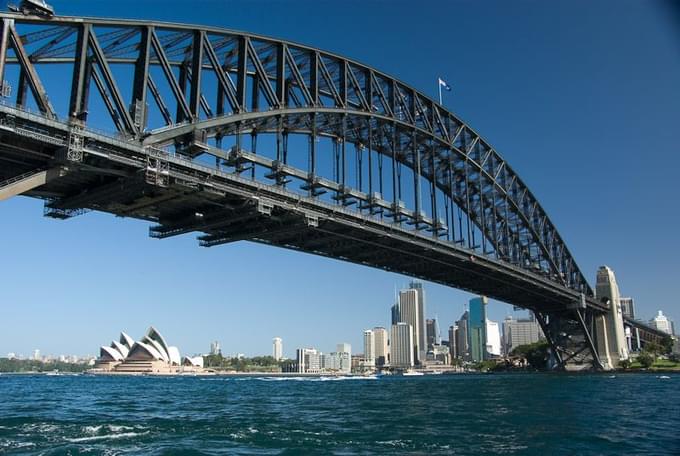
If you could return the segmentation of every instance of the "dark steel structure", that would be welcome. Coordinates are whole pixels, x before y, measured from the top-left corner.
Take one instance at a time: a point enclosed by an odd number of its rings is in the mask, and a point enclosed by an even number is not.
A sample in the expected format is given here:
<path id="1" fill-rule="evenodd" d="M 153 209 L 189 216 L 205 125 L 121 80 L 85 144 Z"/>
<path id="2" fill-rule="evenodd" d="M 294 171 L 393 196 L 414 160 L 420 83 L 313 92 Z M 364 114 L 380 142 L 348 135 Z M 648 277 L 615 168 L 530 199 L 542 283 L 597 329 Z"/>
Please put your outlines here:
<path id="1" fill-rule="evenodd" d="M 160 239 L 198 230 L 202 247 L 246 240 L 327 256 L 396 272 L 490 296 L 534 311 L 554 348 L 558 364 L 573 363 L 600 365 L 593 340 L 594 317 L 608 310 L 608 304 L 599 302 L 561 237 L 537 200 L 508 163 L 479 135 L 451 112 L 410 86 L 366 65 L 312 47 L 240 32 L 187 25 L 121 20 L 1 14 L 0 61 L 0 198 L 20 193 L 45 200 L 45 216 L 65 219 L 93 210 L 151 221 L 150 236 Z M 110 127 L 110 134 L 95 130 Z"/>

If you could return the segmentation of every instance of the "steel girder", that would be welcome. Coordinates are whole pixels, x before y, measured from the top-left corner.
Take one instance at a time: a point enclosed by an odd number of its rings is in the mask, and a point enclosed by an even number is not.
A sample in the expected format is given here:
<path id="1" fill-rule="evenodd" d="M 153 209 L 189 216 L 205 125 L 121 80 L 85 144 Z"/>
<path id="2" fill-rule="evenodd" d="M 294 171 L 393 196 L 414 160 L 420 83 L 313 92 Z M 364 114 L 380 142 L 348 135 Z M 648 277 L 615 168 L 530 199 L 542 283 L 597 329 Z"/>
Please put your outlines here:
<path id="1" fill-rule="evenodd" d="M 408 220 L 417 230 L 428 230 L 437 239 L 445 232 L 450 243 L 467 247 L 473 255 L 487 256 L 592 298 L 593 292 L 547 214 L 517 174 L 485 140 L 451 112 L 408 85 L 366 65 L 315 48 L 241 32 L 179 24 L 101 19 L 56 17 L 49 20 L 3 13 L 0 49 L 0 82 L 12 66 L 20 70 L 14 99 L 18 108 L 26 106 L 29 87 L 35 104 L 46 120 L 58 117 L 40 76 L 50 66 L 70 65 L 72 81 L 66 116 L 72 126 L 88 129 L 92 81 L 120 138 L 143 147 L 174 147 L 187 158 L 207 154 L 235 160 L 241 169 L 270 168 L 278 186 L 284 186 L 290 176 L 303 180 L 312 196 L 330 190 L 340 205 L 355 203 L 359 213 L 363 207 L 382 221 L 390 214 L 395 225 Z M 368 151 L 367 158 L 381 157 L 380 185 L 369 170 L 367 190 L 351 186 L 345 176 L 345 146 Z M 315 145 L 317 138 L 332 138 L 343 163 L 332 182 L 325 182 L 316 176 Z M 310 137 L 310 154 L 306 169 L 293 168 L 286 160 L 285 144 L 289 134 L 304 134 Z M 241 136 L 276 135 L 276 160 L 270 161 L 242 149 Z M 412 170 L 414 181 L 409 191 L 415 207 L 400 209 L 401 180 L 397 185 L 402 167 Z M 382 197 L 382 158 L 389 160 L 384 173 L 391 175 L 393 201 L 376 201 L 373 195 L 379 188 Z M 157 233 L 183 232 L 197 225 L 175 226 L 192 213 L 170 213 L 161 223 L 175 228 L 159 229 Z M 209 143 L 233 135 L 237 142 L 232 151 L 211 152 Z M 50 201 L 50 208 L 74 208 L 74 200 L 91 194 L 88 189 L 81 197 Z M 164 125 L 154 129 L 149 126 L 150 103 L 155 104 Z M 430 184 L 430 203 L 424 203 L 419 176 Z M 437 191 L 446 196 L 446 221 L 437 200 Z M 113 69 L 130 68 L 129 81 Z M 460 209 L 467 220 L 456 219 L 454 207 Z M 474 226 L 481 232 L 481 239 L 475 239 Z M 425 206 L 431 213 L 423 216 Z"/>

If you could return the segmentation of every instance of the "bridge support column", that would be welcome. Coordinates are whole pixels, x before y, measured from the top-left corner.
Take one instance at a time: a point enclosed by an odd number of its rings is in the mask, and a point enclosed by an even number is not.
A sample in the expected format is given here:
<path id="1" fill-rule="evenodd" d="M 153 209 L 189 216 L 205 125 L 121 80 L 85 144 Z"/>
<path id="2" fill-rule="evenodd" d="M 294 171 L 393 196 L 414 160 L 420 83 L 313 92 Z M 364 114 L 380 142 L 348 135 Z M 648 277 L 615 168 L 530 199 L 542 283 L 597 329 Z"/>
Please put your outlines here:
<path id="1" fill-rule="evenodd" d="M 586 309 L 579 307 L 564 310 L 564 311 L 545 313 L 535 312 L 536 317 L 552 350 L 551 368 L 555 370 L 567 370 L 574 371 L 581 370 L 600 369 L 604 368 L 599 355 L 593 336 L 595 324 L 593 314 Z"/>
<path id="2" fill-rule="evenodd" d="M 626 341 L 619 291 L 614 273 L 608 266 L 601 266 L 597 273 L 596 292 L 597 298 L 604 303 L 608 301 L 609 307 L 609 311 L 603 315 L 597 317 L 596 330 L 596 335 L 598 352 L 604 363 L 606 368 L 613 369 L 617 367 L 620 361 L 630 358 Z"/>

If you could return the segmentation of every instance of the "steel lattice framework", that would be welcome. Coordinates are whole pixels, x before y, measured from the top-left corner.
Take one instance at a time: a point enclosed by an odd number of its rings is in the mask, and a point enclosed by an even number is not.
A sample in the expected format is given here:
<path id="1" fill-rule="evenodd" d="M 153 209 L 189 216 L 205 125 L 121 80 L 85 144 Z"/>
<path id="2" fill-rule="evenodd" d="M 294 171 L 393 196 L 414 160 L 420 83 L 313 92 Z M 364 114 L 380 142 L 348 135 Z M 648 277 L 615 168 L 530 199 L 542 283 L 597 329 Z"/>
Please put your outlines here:
<path id="1" fill-rule="evenodd" d="M 45 215 L 65 219 L 93 209 L 152 221 L 151 236 L 161 238 L 199 230 L 201 245 L 210 246 L 240 240 L 251 240 L 391 270 L 479 293 L 534 310 L 562 361 L 580 357 L 582 362 L 597 362 L 592 337 L 593 317 L 609 307 L 598 301 L 560 235 L 533 194 L 497 151 L 453 113 L 408 85 L 366 65 L 315 48 L 241 32 L 179 24 L 66 17 L 43 18 L 2 13 L 0 76 L 4 104 L 0 105 L 0 187 L 38 179 L 24 194 L 45 199 Z M 94 128 L 106 123 L 117 133 L 102 134 Z M 566 329 L 581 336 L 559 342 Z"/>

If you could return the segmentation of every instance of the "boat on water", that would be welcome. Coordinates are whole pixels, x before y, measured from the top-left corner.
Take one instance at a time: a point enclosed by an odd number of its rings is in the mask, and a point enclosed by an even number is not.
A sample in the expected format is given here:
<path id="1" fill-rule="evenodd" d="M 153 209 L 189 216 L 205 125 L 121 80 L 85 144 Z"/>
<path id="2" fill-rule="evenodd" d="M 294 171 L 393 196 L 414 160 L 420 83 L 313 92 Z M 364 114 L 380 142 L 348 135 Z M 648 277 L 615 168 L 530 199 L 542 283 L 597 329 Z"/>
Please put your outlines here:
<path id="1" fill-rule="evenodd" d="M 425 374 L 422 372 L 412 370 L 408 370 L 401 373 L 402 376 L 422 376 Z"/>

